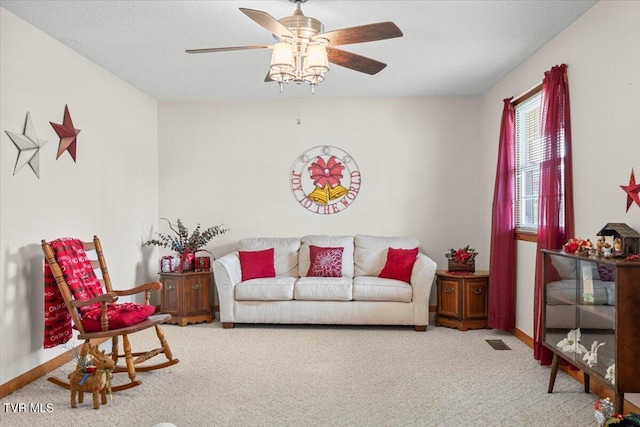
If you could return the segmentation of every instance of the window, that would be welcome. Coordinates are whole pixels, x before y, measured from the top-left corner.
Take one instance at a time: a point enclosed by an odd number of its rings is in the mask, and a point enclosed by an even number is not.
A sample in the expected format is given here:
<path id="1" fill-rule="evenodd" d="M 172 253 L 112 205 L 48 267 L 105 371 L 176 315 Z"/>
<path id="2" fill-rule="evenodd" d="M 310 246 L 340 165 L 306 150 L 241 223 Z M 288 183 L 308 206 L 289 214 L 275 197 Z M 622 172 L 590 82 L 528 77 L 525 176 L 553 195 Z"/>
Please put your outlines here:
<path id="1" fill-rule="evenodd" d="M 540 166 L 542 160 L 543 150 L 541 131 L 541 88 L 537 88 L 519 100 L 515 107 L 515 128 L 516 136 L 515 140 L 516 154 L 516 210 L 515 214 L 516 232 L 537 233 L 538 211 L 538 193 Z"/>
<path id="2" fill-rule="evenodd" d="M 536 235 L 538 226 L 538 200 L 541 163 L 544 157 L 544 141 L 542 135 L 542 86 L 540 85 L 514 102 L 515 118 L 516 184 L 516 209 L 515 216 L 516 232 L 519 238 L 528 239 L 522 235 Z M 560 135 L 561 141 L 558 147 L 561 152 L 561 158 L 564 158 L 564 150 L 563 135 Z M 564 168 L 563 161 L 561 166 L 563 174 Z M 563 208 L 560 212 L 562 217 Z"/>

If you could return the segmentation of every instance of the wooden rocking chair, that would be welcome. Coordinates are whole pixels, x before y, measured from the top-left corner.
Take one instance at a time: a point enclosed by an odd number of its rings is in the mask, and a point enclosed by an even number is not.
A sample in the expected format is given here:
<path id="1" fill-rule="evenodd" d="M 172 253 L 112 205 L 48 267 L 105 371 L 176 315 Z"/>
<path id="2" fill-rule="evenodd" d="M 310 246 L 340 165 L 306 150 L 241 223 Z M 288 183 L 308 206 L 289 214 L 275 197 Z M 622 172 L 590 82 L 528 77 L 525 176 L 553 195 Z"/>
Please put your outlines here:
<path id="1" fill-rule="evenodd" d="M 104 289 L 100 295 L 87 299 L 79 299 L 74 297 L 74 292 L 67 281 L 70 276 L 68 271 L 63 272 L 53 246 L 45 240 L 41 242 L 46 261 L 54 278 L 75 327 L 79 332 L 78 339 L 84 340 L 86 344 L 91 340 L 112 338 L 112 351 L 110 355 L 116 364 L 120 358 L 125 358 L 125 366 L 117 365 L 112 373 L 127 372 L 130 380 L 126 383 L 112 386 L 114 392 L 134 387 L 140 385 L 142 381 L 136 380 L 136 371 L 144 372 L 167 367 L 178 363 L 179 359 L 174 359 L 170 349 L 160 325 L 170 319 L 170 314 L 151 315 L 137 323 L 115 329 L 109 327 L 108 309 L 113 307 L 119 296 L 126 296 L 145 292 L 145 305 L 149 304 L 151 290 L 160 290 L 162 286 L 160 282 L 150 282 L 128 290 L 113 290 L 100 242 L 97 236 L 93 236 L 93 242 L 80 242 L 85 251 L 95 250 L 98 260 L 90 260 L 92 270 L 99 268 L 102 274 L 102 279 L 97 279 Z M 161 347 L 145 352 L 132 352 L 128 335 L 151 327 L 155 328 Z M 96 331 L 88 331 L 83 322 L 83 309 L 91 308 L 100 309 L 99 323 Z M 135 366 L 161 353 L 167 357 L 166 361 L 153 365 Z M 50 376 L 49 381 L 60 386 L 70 389 L 69 381 Z M 124 354 L 120 355 L 118 347 L 118 338 L 122 336 Z"/>

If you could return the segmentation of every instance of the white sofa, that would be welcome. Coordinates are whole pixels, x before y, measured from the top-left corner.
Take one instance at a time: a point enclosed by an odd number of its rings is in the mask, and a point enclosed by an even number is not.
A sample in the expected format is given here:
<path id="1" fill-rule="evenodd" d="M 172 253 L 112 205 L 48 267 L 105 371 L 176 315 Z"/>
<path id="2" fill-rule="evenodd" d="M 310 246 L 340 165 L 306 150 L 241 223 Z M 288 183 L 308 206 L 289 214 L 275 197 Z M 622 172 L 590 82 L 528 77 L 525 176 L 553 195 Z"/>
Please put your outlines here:
<path id="1" fill-rule="evenodd" d="M 220 258 L 213 263 L 213 270 L 219 298 L 220 318 L 223 327 L 232 328 L 238 323 L 383 325 L 413 325 L 417 331 L 424 331 L 429 322 L 429 299 L 437 266 L 435 262 L 419 252 L 410 272 L 410 284 L 400 280 L 377 277 L 385 266 L 389 249 L 411 249 L 419 247 L 418 241 L 412 238 L 368 236 L 364 235 L 346 236 L 327 236 L 313 235 L 300 238 L 254 238 L 244 239 L 239 242 L 239 250 Z M 308 277 L 311 245 L 324 248 L 343 247 L 341 277 Z M 274 248 L 274 263 L 275 277 L 258 278 L 242 281 L 240 251 L 259 251 Z"/>

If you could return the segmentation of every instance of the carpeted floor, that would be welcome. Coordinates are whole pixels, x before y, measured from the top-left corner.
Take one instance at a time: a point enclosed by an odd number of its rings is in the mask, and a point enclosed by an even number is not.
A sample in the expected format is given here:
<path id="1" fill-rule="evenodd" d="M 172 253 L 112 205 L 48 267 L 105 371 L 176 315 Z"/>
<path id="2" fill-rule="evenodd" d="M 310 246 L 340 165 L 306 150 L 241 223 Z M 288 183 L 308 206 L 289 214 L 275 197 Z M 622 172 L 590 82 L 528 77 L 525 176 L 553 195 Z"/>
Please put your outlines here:
<path id="1" fill-rule="evenodd" d="M 2 426 L 103 426 L 150 427 L 163 421 L 180 427 L 217 426 L 594 426 L 593 406 L 597 396 L 583 393 L 581 384 L 560 371 L 553 394 L 546 393 L 550 368 L 540 366 L 532 357 L 532 350 L 510 334 L 491 330 L 473 330 L 462 332 L 453 329 L 429 326 L 427 332 L 419 333 L 408 327 L 302 326 L 239 326 L 227 331 L 217 322 L 190 326 L 165 325 L 163 329 L 174 353 L 180 363 L 164 370 L 138 374 L 141 386 L 114 394 L 114 401 L 93 410 L 90 395 L 75 409 L 70 408 L 70 393 L 41 378 L 1 400 L 0 422 Z M 130 336 L 133 348 L 156 346 L 154 331 L 145 331 Z M 43 412 L 12 412 L 20 404 L 42 404 Z M 487 339 L 503 341 L 511 350 L 494 350 Z M 53 372 L 65 378 L 76 366 L 70 363 Z M 127 374 L 117 374 L 113 382 L 121 382 Z"/>

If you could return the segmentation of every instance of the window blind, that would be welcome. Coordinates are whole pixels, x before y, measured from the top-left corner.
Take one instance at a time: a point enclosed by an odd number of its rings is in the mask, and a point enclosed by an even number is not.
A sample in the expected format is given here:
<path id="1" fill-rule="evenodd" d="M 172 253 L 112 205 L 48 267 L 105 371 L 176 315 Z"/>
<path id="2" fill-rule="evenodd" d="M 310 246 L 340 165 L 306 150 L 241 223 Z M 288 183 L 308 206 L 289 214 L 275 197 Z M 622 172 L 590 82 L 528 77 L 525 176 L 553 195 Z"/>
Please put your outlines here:
<path id="1" fill-rule="evenodd" d="M 515 220 L 517 232 L 537 232 L 538 212 L 538 195 L 540 172 L 540 164 L 543 159 L 544 147 L 541 132 L 541 90 L 515 106 L 516 148 L 516 205 Z"/>

